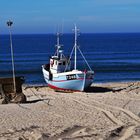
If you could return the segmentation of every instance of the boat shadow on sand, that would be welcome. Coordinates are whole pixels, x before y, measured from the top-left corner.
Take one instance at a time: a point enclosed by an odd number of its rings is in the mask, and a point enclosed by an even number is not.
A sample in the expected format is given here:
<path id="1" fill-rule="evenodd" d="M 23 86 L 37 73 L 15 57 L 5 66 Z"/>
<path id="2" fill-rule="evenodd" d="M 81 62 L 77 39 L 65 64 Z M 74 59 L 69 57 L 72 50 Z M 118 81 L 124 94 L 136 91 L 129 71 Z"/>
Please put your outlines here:
<path id="1" fill-rule="evenodd" d="M 114 89 L 110 87 L 102 87 L 96 86 L 92 86 L 87 88 L 83 91 L 86 93 L 100 93 L 113 92 L 118 92 L 124 89 Z M 73 93 L 76 91 L 66 90 L 55 90 L 55 92 L 66 93 Z"/>
<path id="2" fill-rule="evenodd" d="M 113 88 L 109 87 L 96 86 L 92 86 L 87 88 L 83 91 L 86 93 L 100 93 L 113 92 L 118 92 L 123 90 L 127 88 L 118 88 L 116 89 L 112 87 Z M 73 93 L 77 91 L 65 90 L 54 90 L 57 94 L 57 92 L 64 93 Z"/>
<path id="3" fill-rule="evenodd" d="M 96 86 L 90 86 L 92 87 L 87 87 L 89 88 L 85 89 L 85 92 L 90 93 L 100 93 L 113 92 L 118 92 L 124 89 L 114 89 L 110 87 L 106 87 Z"/>

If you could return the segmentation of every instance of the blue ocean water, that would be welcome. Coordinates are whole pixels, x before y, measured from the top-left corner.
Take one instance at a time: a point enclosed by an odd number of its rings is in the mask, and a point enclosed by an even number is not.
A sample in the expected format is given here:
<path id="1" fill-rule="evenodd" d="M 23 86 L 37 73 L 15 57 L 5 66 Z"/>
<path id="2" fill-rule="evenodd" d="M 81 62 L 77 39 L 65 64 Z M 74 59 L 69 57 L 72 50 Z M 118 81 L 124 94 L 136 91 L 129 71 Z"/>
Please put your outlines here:
<path id="1" fill-rule="evenodd" d="M 89 63 L 91 67 L 95 72 L 95 77 L 94 82 L 101 82 L 99 83 L 105 82 L 128 81 L 136 81 L 140 80 L 140 33 L 133 33 L 121 34 L 81 34 L 78 38 L 78 43 L 85 57 Z M 48 63 L 50 56 L 55 53 L 56 36 L 53 34 L 45 34 L 41 35 L 40 34 L 36 35 L 12 35 L 13 41 L 14 54 L 15 66 L 15 71 L 17 76 L 24 76 L 27 84 L 44 84 L 45 82 L 43 78 L 42 70 L 41 68 L 42 64 Z M 9 35 L 0 35 L 0 77 L 5 77 L 12 76 L 12 70 L 10 50 L 10 46 Z M 74 34 L 65 34 L 61 37 L 60 42 L 64 45 L 63 47 L 65 55 L 70 55 L 70 53 L 74 44 Z M 80 54 L 78 52 L 78 67 L 81 69 L 85 69 L 86 65 Z"/>

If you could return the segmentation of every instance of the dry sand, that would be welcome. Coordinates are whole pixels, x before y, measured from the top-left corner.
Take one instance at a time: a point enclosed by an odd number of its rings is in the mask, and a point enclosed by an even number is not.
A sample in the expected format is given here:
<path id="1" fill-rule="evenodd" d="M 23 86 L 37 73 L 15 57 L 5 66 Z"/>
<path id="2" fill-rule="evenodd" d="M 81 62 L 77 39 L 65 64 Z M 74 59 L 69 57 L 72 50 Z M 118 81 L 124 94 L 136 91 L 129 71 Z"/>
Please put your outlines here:
<path id="1" fill-rule="evenodd" d="M 28 103 L 24 104 L 14 104 L 0 105 L 0 140 L 40 140 L 100 140 L 140 140 L 140 82 L 130 82 L 128 83 L 117 83 L 97 84 L 93 84 L 91 88 L 84 92 L 83 93 L 79 92 L 70 93 L 58 92 L 52 90 L 47 87 L 23 87 L 23 93 L 26 95 Z"/>

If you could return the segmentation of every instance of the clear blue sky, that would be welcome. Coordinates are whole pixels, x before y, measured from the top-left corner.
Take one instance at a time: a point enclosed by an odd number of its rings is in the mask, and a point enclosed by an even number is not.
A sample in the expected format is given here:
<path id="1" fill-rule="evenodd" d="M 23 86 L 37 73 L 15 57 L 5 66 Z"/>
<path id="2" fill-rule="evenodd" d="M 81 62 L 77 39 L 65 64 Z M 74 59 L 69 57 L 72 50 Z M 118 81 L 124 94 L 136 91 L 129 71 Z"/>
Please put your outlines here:
<path id="1" fill-rule="evenodd" d="M 0 0 L 0 33 L 7 33 L 7 28 L 5 22 L 9 19 L 13 20 L 14 23 L 13 28 L 13 32 L 22 34 L 23 33 L 53 33 L 57 31 L 58 25 L 61 31 L 62 28 L 64 32 L 71 32 L 74 23 L 76 23 L 82 32 L 96 33 L 113 32 L 140 32 L 140 0 Z"/>

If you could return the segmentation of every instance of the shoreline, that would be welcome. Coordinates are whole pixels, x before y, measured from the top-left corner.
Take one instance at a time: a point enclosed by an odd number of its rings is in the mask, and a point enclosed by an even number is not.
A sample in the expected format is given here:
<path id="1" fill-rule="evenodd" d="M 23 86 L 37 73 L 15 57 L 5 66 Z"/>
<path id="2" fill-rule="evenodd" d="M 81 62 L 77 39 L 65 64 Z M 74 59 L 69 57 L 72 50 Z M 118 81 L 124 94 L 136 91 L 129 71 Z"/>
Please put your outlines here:
<path id="1" fill-rule="evenodd" d="M 90 85 L 93 86 L 95 83 L 95 85 L 98 84 L 96 85 L 100 84 L 98 85 L 103 84 L 109 84 L 114 83 L 112 84 L 117 83 L 131 83 L 140 82 L 140 80 L 130 80 L 126 81 L 113 81 L 99 82 L 94 82 Z M 35 84 L 28 83 L 24 83 L 23 86 L 27 86 L 31 87 L 35 86 L 36 88 L 36 86 L 40 87 L 47 86 L 48 88 L 47 83 L 33 83 Z"/>
<path id="2" fill-rule="evenodd" d="M 76 139 L 80 140 L 84 139 L 91 140 L 96 139 L 109 140 L 126 139 L 130 140 L 134 139 L 136 140 L 140 139 L 140 81 L 136 82 L 123 82 L 98 84 L 94 84 L 89 91 L 83 92 L 72 92 L 74 93 L 57 92 L 45 86 L 41 86 L 23 87 L 23 92 L 27 98 L 27 103 L 23 104 L 12 104 L 0 105 L 0 139 L 10 139 L 12 140 L 21 138 L 24 139 L 35 139 L 39 138 L 51 140 L 53 139 L 57 140 L 58 139 Z"/>

